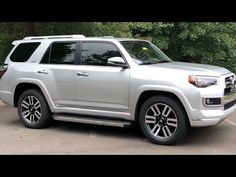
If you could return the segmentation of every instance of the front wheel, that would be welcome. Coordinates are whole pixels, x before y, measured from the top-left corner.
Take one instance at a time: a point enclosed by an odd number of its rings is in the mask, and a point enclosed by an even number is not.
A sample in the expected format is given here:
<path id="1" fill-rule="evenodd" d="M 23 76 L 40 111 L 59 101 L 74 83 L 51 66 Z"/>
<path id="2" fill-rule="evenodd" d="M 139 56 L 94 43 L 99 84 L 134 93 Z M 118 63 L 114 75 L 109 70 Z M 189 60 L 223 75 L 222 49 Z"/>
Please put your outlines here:
<path id="1" fill-rule="evenodd" d="M 158 144 L 169 145 L 181 140 L 187 133 L 188 127 L 187 118 L 185 113 L 182 107 L 178 101 L 170 97 L 166 96 L 154 96 L 145 101 L 140 110 L 139 118 L 139 122 L 141 129 L 146 137 L 153 143 Z"/>
<path id="2" fill-rule="evenodd" d="M 31 128 L 37 129 L 39 128 L 43 128 L 47 126 L 51 123 L 51 117 L 49 108 L 47 103 L 43 95 L 40 91 L 36 90 L 28 90 L 24 92 L 23 92 L 18 101 L 18 114 L 20 118 L 20 119 L 26 127 Z"/>

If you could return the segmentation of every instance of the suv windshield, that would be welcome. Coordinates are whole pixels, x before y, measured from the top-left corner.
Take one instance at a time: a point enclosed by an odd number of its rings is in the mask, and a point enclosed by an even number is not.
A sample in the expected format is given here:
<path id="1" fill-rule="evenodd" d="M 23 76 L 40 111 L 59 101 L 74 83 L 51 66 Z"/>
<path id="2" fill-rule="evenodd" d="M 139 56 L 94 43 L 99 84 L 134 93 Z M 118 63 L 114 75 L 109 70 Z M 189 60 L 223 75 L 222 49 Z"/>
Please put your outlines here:
<path id="1" fill-rule="evenodd" d="M 120 42 L 137 64 L 141 65 L 150 64 L 155 64 L 160 63 L 171 62 L 171 60 L 157 47 L 153 44 L 149 42 L 143 41 L 122 41 Z"/>

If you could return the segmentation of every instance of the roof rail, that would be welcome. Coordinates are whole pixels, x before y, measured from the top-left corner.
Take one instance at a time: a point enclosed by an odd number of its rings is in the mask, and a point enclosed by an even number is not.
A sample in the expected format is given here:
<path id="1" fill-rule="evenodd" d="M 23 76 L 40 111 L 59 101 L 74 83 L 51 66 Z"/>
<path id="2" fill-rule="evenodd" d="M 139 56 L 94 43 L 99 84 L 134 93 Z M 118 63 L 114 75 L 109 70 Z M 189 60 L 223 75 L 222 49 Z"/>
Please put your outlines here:
<path id="1" fill-rule="evenodd" d="M 54 36 L 29 36 L 24 38 L 23 40 L 33 40 L 48 39 L 54 39 L 69 38 L 85 38 L 85 36 L 83 35 L 56 35 Z"/>

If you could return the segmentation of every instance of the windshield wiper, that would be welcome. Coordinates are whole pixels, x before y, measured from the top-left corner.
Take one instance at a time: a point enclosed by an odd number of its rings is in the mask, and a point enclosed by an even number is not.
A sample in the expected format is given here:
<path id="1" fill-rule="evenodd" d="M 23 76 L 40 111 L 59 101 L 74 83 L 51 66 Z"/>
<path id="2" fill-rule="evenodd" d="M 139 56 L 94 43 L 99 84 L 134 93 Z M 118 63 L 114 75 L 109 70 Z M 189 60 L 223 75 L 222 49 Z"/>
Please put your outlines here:
<path id="1" fill-rule="evenodd" d="M 156 64 L 158 62 L 142 62 L 144 63 L 140 63 L 140 65 L 147 65 L 152 64 Z"/>
<path id="2" fill-rule="evenodd" d="M 159 63 L 167 63 L 172 62 L 167 60 L 163 60 L 161 61 L 156 62 Z"/>
<path id="3" fill-rule="evenodd" d="M 150 62 L 152 61 L 146 62 L 144 62 L 139 65 L 147 65 L 152 64 L 165 63 L 172 62 L 167 60 L 161 60 L 163 61 L 153 62 L 154 61 Z"/>

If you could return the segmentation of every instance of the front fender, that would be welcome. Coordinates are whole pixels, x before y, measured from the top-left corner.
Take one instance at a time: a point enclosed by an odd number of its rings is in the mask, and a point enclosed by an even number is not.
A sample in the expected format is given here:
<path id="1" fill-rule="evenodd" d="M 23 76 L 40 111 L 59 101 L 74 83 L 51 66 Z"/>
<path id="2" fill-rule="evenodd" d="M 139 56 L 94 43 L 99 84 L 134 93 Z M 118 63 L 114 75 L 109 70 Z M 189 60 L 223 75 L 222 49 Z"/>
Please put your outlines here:
<path id="1" fill-rule="evenodd" d="M 170 93 L 175 95 L 180 101 L 183 105 L 185 109 L 188 116 L 188 118 L 190 114 L 191 115 L 190 111 L 191 106 L 188 101 L 187 99 L 183 93 L 179 88 L 169 86 L 151 85 L 143 85 L 138 88 L 134 94 L 135 95 L 131 95 L 131 107 L 130 105 L 131 111 L 131 116 L 134 120 L 135 118 L 135 113 L 136 109 L 139 99 L 142 94 L 143 93 L 147 91 L 165 92 L 166 94 Z"/>

